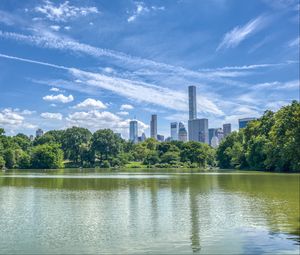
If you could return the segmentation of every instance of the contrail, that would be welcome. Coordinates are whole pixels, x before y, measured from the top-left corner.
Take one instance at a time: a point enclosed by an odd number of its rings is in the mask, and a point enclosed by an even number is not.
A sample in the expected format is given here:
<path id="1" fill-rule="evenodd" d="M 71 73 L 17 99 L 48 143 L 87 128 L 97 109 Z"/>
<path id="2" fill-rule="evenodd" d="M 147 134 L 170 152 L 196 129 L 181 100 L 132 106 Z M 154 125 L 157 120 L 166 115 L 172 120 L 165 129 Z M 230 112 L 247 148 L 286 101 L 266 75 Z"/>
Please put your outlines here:
<path id="1" fill-rule="evenodd" d="M 1 54 L 0 52 L 0 57 L 8 59 L 16 60 L 29 63 L 36 64 L 37 64 L 54 68 L 66 70 L 70 71 L 73 68 L 64 67 L 66 66 L 57 65 L 45 62 L 38 61 L 24 58 L 16 57 L 4 54 Z"/>

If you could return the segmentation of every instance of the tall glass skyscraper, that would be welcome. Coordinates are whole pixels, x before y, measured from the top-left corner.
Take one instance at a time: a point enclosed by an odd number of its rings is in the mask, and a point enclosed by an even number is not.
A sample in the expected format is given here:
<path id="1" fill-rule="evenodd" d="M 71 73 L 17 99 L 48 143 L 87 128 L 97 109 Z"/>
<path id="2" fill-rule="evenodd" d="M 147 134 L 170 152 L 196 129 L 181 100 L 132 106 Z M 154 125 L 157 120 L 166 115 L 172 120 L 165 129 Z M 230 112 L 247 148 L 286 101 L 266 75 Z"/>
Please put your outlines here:
<path id="1" fill-rule="evenodd" d="M 224 138 L 228 136 L 231 132 L 231 124 L 229 123 L 225 124 L 223 124 L 223 132 Z"/>
<path id="2" fill-rule="evenodd" d="M 188 88 L 189 104 L 189 120 L 192 120 L 197 118 L 197 110 L 196 93 L 196 87 L 194 86 L 189 86 Z"/>
<path id="3" fill-rule="evenodd" d="M 249 122 L 254 120 L 257 118 L 249 117 L 251 118 L 246 118 L 240 119 L 238 120 L 239 124 L 239 129 L 244 128 L 246 127 Z"/>
<path id="4" fill-rule="evenodd" d="M 187 141 L 187 132 L 185 127 L 183 123 L 181 122 L 179 122 L 178 138 L 179 141 L 185 141 L 183 142 Z"/>
<path id="5" fill-rule="evenodd" d="M 178 123 L 176 122 L 172 122 L 170 125 L 171 136 L 171 140 L 174 141 L 178 140 Z"/>
<path id="6" fill-rule="evenodd" d="M 150 128 L 150 134 L 151 138 L 157 139 L 157 116 L 158 115 L 155 114 L 151 115 Z"/>
<path id="7" fill-rule="evenodd" d="M 137 143 L 138 141 L 138 122 L 136 120 L 132 120 L 131 122 L 130 120 L 129 135 L 130 141 L 134 142 L 132 143 Z"/>

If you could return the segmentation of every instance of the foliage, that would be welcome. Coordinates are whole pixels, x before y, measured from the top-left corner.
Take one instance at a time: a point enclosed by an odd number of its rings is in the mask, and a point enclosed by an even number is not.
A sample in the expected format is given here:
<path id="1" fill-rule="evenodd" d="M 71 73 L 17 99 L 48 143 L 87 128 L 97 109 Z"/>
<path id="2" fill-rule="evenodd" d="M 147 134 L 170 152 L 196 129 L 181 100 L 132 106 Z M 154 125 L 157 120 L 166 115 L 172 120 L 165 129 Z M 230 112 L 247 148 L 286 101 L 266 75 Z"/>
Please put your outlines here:
<path id="1" fill-rule="evenodd" d="M 219 166 L 222 168 L 247 168 L 259 170 L 280 171 L 300 171 L 300 104 L 294 100 L 291 105 L 282 107 L 278 112 L 274 113 L 270 111 L 266 111 L 262 117 L 254 121 L 248 123 L 247 127 L 238 132 L 234 132 L 225 138 L 218 148 L 216 153 Z"/>
<path id="2" fill-rule="evenodd" d="M 32 153 L 31 164 L 32 168 L 61 168 L 64 166 L 63 163 L 63 152 L 61 149 L 59 144 L 51 143 L 49 144 L 45 144 L 36 146 L 32 149 Z"/>
<path id="3" fill-rule="evenodd" d="M 266 111 L 261 118 L 251 122 L 243 129 L 233 132 L 224 139 L 216 150 L 206 144 L 198 142 L 183 142 L 179 141 L 159 142 L 152 138 L 136 144 L 127 141 L 121 138 L 110 129 L 101 129 L 92 134 L 87 128 L 74 127 L 63 130 L 51 130 L 32 142 L 25 134 L 18 134 L 14 136 L 6 136 L 4 129 L 0 128 L 0 168 L 61 168 L 65 159 L 67 165 L 74 167 L 126 167 L 135 168 L 139 167 L 188 168 L 209 168 L 217 165 L 221 168 L 250 169 L 274 171 L 300 171 L 300 104 L 296 101 L 289 105 L 281 108 L 278 112 Z"/>

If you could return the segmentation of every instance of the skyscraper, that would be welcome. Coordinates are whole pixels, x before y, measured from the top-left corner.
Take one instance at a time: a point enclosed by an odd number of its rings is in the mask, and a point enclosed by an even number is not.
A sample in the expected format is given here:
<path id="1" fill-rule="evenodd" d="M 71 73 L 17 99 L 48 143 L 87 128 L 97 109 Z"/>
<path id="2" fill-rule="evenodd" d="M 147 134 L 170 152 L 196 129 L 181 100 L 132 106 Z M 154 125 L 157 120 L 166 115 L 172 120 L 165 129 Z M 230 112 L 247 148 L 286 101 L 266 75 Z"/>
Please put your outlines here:
<path id="1" fill-rule="evenodd" d="M 194 86 L 189 86 L 188 89 L 189 105 L 189 120 L 192 120 L 197 118 L 197 112 L 196 95 L 196 87 Z"/>
<path id="2" fill-rule="evenodd" d="M 229 123 L 225 124 L 223 124 L 223 132 L 224 138 L 228 136 L 231 132 L 231 124 Z"/>
<path id="3" fill-rule="evenodd" d="M 183 141 L 183 142 L 187 141 L 187 132 L 185 127 L 183 123 L 181 122 L 179 122 L 178 138 L 179 141 Z"/>
<path id="4" fill-rule="evenodd" d="M 171 136 L 171 140 L 174 141 L 178 140 L 178 124 L 177 122 L 173 122 L 170 124 Z"/>
<path id="5" fill-rule="evenodd" d="M 161 142 L 164 142 L 164 136 L 159 134 L 157 136 L 157 140 Z"/>
<path id="6" fill-rule="evenodd" d="M 246 127 L 249 122 L 254 120 L 257 118 L 250 117 L 248 118 L 243 118 L 238 120 L 239 124 L 239 129 L 244 128 Z"/>
<path id="7" fill-rule="evenodd" d="M 211 145 L 212 138 L 215 137 L 216 137 L 216 133 L 217 129 L 215 128 L 210 128 L 208 129 L 209 135 L 209 145 Z"/>
<path id="8" fill-rule="evenodd" d="M 197 119 L 189 120 L 188 122 L 189 140 L 190 141 L 198 141 L 204 143 L 209 144 L 208 122 L 208 119 L 204 119 Z"/>
<path id="9" fill-rule="evenodd" d="M 157 139 L 157 116 L 158 115 L 155 114 L 151 115 L 150 128 L 150 134 L 151 138 Z"/>
<path id="10" fill-rule="evenodd" d="M 43 136 L 44 132 L 43 130 L 39 128 L 39 129 L 36 130 L 36 137 L 38 138 L 42 136 Z"/>
<path id="11" fill-rule="evenodd" d="M 129 137 L 130 141 L 134 142 L 132 143 L 137 143 L 138 141 L 138 122 L 135 120 L 131 120 L 133 121 L 130 121 L 129 133 Z"/>

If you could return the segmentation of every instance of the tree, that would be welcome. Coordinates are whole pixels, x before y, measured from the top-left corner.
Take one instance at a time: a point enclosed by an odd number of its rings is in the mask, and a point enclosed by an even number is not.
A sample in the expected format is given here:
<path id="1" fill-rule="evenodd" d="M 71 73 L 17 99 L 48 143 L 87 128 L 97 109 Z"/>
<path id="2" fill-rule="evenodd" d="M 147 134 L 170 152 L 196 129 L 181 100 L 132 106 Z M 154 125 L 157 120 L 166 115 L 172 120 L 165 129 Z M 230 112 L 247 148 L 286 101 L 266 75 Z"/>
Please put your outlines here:
<path id="1" fill-rule="evenodd" d="M 4 149 L 3 156 L 5 163 L 6 167 L 10 169 L 15 167 L 16 165 L 16 160 L 14 150 L 11 148 L 9 148 L 5 150 Z"/>
<path id="2" fill-rule="evenodd" d="M 60 148 L 60 144 L 51 143 L 49 144 L 37 145 L 32 149 L 31 162 L 32 168 L 42 168 L 46 169 L 55 168 L 63 168 L 63 152 Z"/>
<path id="3" fill-rule="evenodd" d="M 161 161 L 162 163 L 175 164 L 180 161 L 180 159 L 179 152 L 173 151 L 168 151 L 161 156 Z"/>
<path id="4" fill-rule="evenodd" d="M 153 151 L 149 150 L 143 162 L 144 165 L 153 165 L 160 162 L 160 160 L 157 152 L 155 151 Z"/>
<path id="5" fill-rule="evenodd" d="M 66 129 L 62 135 L 62 147 L 65 153 L 66 158 L 67 158 L 77 163 L 81 160 L 81 154 L 80 156 L 81 149 L 81 145 L 83 144 L 87 144 L 90 140 L 92 136 L 91 132 L 88 129 L 84 128 L 77 127 L 74 127 Z"/>
<path id="6" fill-rule="evenodd" d="M 112 130 L 108 129 L 97 130 L 94 134 L 93 133 L 91 147 L 93 151 L 94 151 L 96 156 L 100 154 L 100 161 L 103 161 L 104 159 L 109 160 L 110 157 L 116 157 L 119 152 L 120 152 L 121 148 L 121 139 L 118 135 L 114 134 Z"/>
<path id="7" fill-rule="evenodd" d="M 0 168 L 1 168 L 5 167 L 5 163 L 6 163 L 3 157 L 3 156 L 0 155 Z"/>

